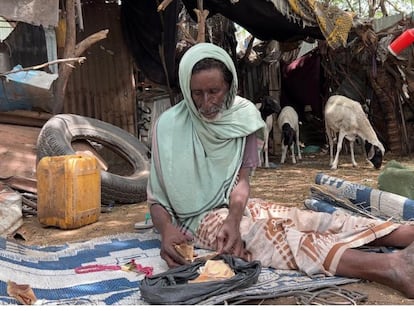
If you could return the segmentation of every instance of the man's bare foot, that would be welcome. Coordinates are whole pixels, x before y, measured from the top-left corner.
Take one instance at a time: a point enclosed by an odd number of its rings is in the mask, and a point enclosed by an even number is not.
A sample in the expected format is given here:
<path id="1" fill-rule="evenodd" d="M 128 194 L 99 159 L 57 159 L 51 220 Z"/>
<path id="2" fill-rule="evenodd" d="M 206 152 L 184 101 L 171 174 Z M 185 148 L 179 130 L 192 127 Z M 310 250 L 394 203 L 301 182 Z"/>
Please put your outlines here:
<path id="1" fill-rule="evenodd" d="M 394 265 L 395 270 L 389 274 L 391 274 L 390 280 L 391 284 L 386 284 L 404 293 L 406 297 L 411 299 L 414 298 L 414 246 L 414 242 L 402 250 L 397 252 L 397 258 L 395 267 Z"/>

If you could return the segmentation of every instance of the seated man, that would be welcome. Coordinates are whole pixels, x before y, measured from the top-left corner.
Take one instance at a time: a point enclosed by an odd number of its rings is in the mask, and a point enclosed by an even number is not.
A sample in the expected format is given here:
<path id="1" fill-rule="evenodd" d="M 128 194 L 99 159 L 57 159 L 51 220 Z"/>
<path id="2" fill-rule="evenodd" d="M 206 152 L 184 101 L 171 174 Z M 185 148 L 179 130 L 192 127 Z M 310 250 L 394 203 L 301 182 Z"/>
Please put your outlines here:
<path id="1" fill-rule="evenodd" d="M 148 185 L 148 199 L 152 220 L 161 237 L 161 256 L 171 268 L 188 262 L 178 254 L 174 246 L 190 240 L 194 241 L 196 246 L 234 255 L 249 260 L 260 260 L 263 266 L 279 269 L 297 269 L 310 275 L 323 274 L 359 278 L 378 282 L 402 291 L 408 298 L 414 298 L 414 286 L 411 280 L 414 275 L 414 226 L 396 224 L 391 222 L 351 216 L 338 212 L 330 214 L 285 207 L 260 200 L 249 199 L 249 173 L 258 163 L 256 135 L 261 135 L 265 125 L 253 103 L 237 95 L 237 74 L 232 60 L 224 50 L 210 43 L 200 43 L 189 49 L 184 55 L 179 66 L 179 80 L 184 99 L 161 115 L 155 125 L 153 133 L 151 170 Z M 399 247 L 403 249 L 393 253 L 374 253 L 361 251 L 354 248 L 367 244 Z"/>

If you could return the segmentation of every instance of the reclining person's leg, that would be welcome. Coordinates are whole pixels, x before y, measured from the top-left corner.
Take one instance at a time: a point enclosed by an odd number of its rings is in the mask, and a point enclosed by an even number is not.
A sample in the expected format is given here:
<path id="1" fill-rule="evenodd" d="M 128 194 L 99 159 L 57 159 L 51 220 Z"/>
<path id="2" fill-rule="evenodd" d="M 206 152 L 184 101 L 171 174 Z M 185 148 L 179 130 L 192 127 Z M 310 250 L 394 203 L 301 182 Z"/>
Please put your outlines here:
<path id="1" fill-rule="evenodd" d="M 405 248 L 405 249 L 390 253 L 377 253 L 360 251 L 355 249 L 349 249 L 345 251 L 340 259 L 335 275 L 349 277 L 359 278 L 380 283 L 400 291 L 409 298 L 414 298 L 414 284 L 412 281 L 414 278 L 414 243 Z"/>

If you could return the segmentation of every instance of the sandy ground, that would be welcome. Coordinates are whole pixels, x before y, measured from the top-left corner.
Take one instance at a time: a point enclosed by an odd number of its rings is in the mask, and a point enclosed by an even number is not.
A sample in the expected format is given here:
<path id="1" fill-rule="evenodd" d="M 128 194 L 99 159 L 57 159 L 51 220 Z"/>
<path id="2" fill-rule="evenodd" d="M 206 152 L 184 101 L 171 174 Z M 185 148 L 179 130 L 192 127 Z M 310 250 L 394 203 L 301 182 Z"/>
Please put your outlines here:
<path id="1" fill-rule="evenodd" d="M 267 169 L 263 168 L 257 170 L 252 180 L 251 196 L 271 200 L 289 206 L 303 207 L 304 200 L 309 197 L 309 187 L 314 183 L 314 179 L 317 173 L 321 172 L 353 182 L 373 187 L 377 187 L 377 178 L 380 171 L 373 169 L 363 160 L 361 155 L 356 155 L 359 168 L 353 168 L 350 164 L 349 154 L 341 157 L 339 170 L 333 171 L 329 170 L 328 163 L 328 156 L 324 154 L 305 154 L 303 160 L 294 166 L 290 161 L 283 165 L 278 164 L 280 156 L 272 157 L 271 161 L 276 167 Z M 55 228 L 45 228 L 41 226 L 35 216 L 24 217 L 24 224 L 13 237 L 18 241 L 27 245 L 54 245 L 77 241 L 124 232 L 135 232 L 134 223 L 144 219 L 146 208 L 145 202 L 137 204 L 115 206 L 111 212 L 101 213 L 98 222 L 73 230 L 63 230 Z M 385 286 L 370 282 L 362 282 L 354 284 L 346 285 L 342 287 L 366 295 L 367 300 L 358 304 L 379 305 L 409 305 L 414 304 L 414 300 L 407 299 L 398 292 Z M 297 305 L 295 297 L 281 297 L 283 298 L 252 301 L 248 304 Z M 386 161 L 394 159 L 406 165 L 414 165 L 413 161 L 408 158 L 394 158 L 392 154 L 386 155 Z"/>

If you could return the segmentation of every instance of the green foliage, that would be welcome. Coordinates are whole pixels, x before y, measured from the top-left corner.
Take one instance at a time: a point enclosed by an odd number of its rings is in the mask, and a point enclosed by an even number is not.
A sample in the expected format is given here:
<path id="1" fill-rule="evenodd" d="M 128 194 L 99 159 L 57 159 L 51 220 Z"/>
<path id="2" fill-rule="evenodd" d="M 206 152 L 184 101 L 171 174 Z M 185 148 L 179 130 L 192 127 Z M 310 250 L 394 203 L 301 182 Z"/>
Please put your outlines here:
<path id="1" fill-rule="evenodd" d="M 388 15 L 392 15 L 400 13 L 410 13 L 414 11 L 414 5 L 413 0 L 348 0 L 326 0 L 323 2 L 330 5 L 334 5 L 344 10 L 351 11 L 355 12 L 359 17 L 373 17 L 377 18 L 382 17 Z"/>

